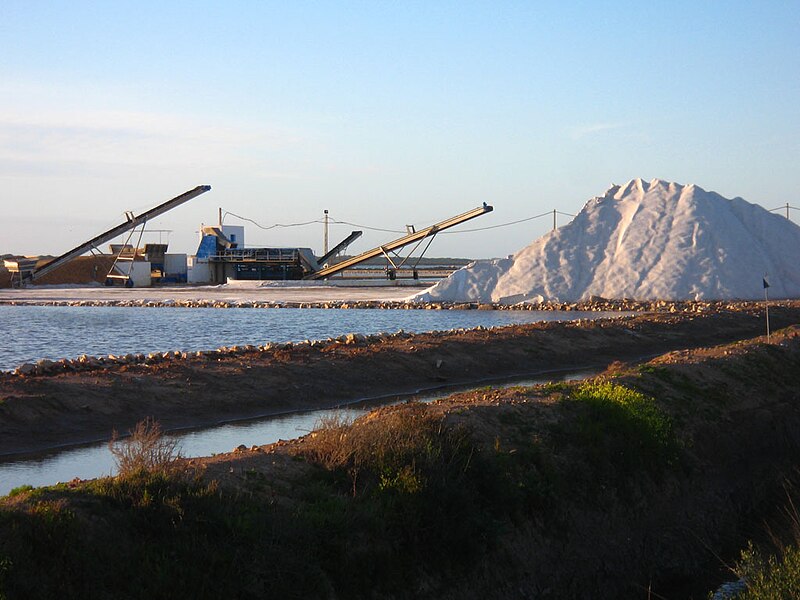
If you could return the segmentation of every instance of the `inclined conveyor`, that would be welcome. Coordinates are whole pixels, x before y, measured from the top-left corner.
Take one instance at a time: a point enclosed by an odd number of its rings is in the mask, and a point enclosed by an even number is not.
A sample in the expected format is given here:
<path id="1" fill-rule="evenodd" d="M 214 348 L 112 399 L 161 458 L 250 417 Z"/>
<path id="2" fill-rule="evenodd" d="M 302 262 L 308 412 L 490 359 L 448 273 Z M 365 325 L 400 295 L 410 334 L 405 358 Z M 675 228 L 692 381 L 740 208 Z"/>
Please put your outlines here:
<path id="1" fill-rule="evenodd" d="M 94 250 L 101 253 L 100 246 L 120 235 L 129 231 L 166 212 L 210 190 L 211 185 L 201 185 L 159 205 L 137 216 L 132 213 L 126 213 L 128 218 L 125 222 L 83 243 L 58 257 L 53 259 L 40 267 L 33 270 L 24 278 L 28 281 L 33 281 L 55 270 L 69 261 L 90 251 Z"/>
<path id="2" fill-rule="evenodd" d="M 419 231 L 413 231 L 407 235 L 343 261 L 331 266 L 322 268 L 307 275 L 303 279 L 317 280 L 325 278 L 379 256 L 384 256 L 396 271 L 402 264 L 396 265 L 389 255 L 390 252 L 394 252 L 408 245 L 416 243 L 419 245 L 423 240 L 430 237 L 431 239 L 422 254 L 423 254 L 434 238 L 439 232 L 485 214 L 492 211 L 493 207 L 484 203 L 482 206 L 440 222 Z"/>

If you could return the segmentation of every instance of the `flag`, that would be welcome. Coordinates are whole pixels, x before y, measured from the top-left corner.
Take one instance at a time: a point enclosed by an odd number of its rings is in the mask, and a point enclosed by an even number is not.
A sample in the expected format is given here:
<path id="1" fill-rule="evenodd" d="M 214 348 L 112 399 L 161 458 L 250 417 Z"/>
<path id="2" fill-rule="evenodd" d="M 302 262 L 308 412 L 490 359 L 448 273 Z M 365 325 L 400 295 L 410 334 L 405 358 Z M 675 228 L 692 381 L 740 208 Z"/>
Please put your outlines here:
<path id="1" fill-rule="evenodd" d="M 770 285 L 766 279 L 767 278 L 763 278 L 762 280 L 763 284 L 763 288 L 766 289 L 770 287 Z"/>

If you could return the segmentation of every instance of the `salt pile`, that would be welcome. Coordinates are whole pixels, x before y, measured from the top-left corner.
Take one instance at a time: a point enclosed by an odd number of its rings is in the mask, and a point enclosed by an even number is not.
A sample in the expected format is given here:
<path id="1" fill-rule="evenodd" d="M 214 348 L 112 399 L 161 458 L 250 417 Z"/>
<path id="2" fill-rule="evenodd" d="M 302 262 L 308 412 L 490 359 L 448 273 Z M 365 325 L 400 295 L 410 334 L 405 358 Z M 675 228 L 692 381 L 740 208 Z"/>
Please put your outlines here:
<path id="1" fill-rule="evenodd" d="M 611 186 L 604 195 L 591 199 L 570 223 L 545 235 L 511 257 L 471 263 L 415 298 L 420 301 L 485 302 L 511 303 L 548 301 L 573 302 L 596 296 L 612 299 L 663 300 L 714 300 L 764 298 L 762 280 L 766 273 L 771 298 L 799 298 L 800 290 L 800 227 L 789 220 L 740 198 L 728 199 L 694 185 L 682 185 L 655 179 L 649 182 L 636 178 L 623 186 Z"/>

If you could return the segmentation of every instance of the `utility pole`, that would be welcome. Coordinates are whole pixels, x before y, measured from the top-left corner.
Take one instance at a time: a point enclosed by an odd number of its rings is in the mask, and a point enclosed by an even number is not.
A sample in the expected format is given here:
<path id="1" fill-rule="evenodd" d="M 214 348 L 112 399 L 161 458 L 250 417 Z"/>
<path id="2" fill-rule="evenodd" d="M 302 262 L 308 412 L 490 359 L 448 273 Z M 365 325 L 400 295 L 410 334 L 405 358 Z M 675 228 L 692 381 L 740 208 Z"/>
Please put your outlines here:
<path id="1" fill-rule="evenodd" d="M 323 256 L 328 254 L 329 250 L 329 212 L 326 208 L 324 211 L 324 229 L 323 252 Z"/>
<path id="2" fill-rule="evenodd" d="M 223 209 L 220 207 L 218 210 L 218 222 L 220 231 L 222 231 L 223 223 Z"/>
<path id="3" fill-rule="evenodd" d="M 553 230 L 555 230 L 557 229 L 556 216 L 557 212 L 555 208 L 553 211 Z"/>
<path id="4" fill-rule="evenodd" d="M 785 206 L 786 210 L 786 217 L 788 221 L 790 218 L 789 211 L 790 207 L 788 201 Z"/>

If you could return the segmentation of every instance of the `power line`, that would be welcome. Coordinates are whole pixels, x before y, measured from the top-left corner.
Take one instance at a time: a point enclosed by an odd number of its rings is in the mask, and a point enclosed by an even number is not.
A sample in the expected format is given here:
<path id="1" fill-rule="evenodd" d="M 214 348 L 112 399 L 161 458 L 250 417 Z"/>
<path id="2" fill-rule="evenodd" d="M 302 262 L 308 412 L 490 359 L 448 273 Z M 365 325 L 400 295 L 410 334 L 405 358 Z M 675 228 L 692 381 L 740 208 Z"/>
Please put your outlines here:
<path id="1" fill-rule="evenodd" d="M 449 232 L 441 232 L 450 234 L 465 233 L 489 230 L 513 225 L 517 224 L 552 215 L 554 211 L 548 211 L 548 212 L 533 216 L 510 222 L 480 228 L 476 228 Z"/>
<path id="2" fill-rule="evenodd" d="M 800 210 L 797 207 L 791 206 L 787 203 L 783 206 L 768 210 L 770 212 L 782 211 L 785 210 L 786 212 L 786 219 L 790 219 L 790 212 L 789 214 L 790 209 L 795 210 Z"/>
<path id="3" fill-rule="evenodd" d="M 329 222 L 336 224 L 342 224 L 369 230 L 376 231 L 392 233 L 405 233 L 405 230 L 397 230 L 381 228 L 374 227 L 358 224 L 353 223 L 345 221 L 341 221 L 331 218 Z"/>
<path id="4" fill-rule="evenodd" d="M 286 228 L 304 226 L 314 224 L 323 223 L 323 221 L 319 219 L 307 222 L 284 224 L 278 223 L 268 226 L 264 226 L 249 218 L 243 217 L 228 211 L 223 212 L 223 222 L 225 217 L 229 215 L 244 221 L 249 222 L 264 230 L 270 230 L 276 228 Z"/>
<path id="5" fill-rule="evenodd" d="M 569 217 L 573 217 L 576 215 L 556 210 L 554 210 L 536 215 L 508 222 L 485 227 L 441 232 L 443 234 L 455 234 L 476 232 L 489 230 L 511 226 L 552 215 L 556 214 Z M 269 230 L 277 228 L 284 228 L 297 227 L 323 223 L 324 221 L 320 219 L 300 223 L 282 224 L 278 223 L 268 226 L 262 225 L 252 219 L 241 216 L 228 211 L 223 212 L 223 220 L 228 215 L 251 223 L 263 230 Z M 329 222 L 335 224 L 340 224 L 367 230 L 390 233 L 407 233 L 403 230 L 400 230 L 376 227 L 340 220 L 329 218 Z"/>

